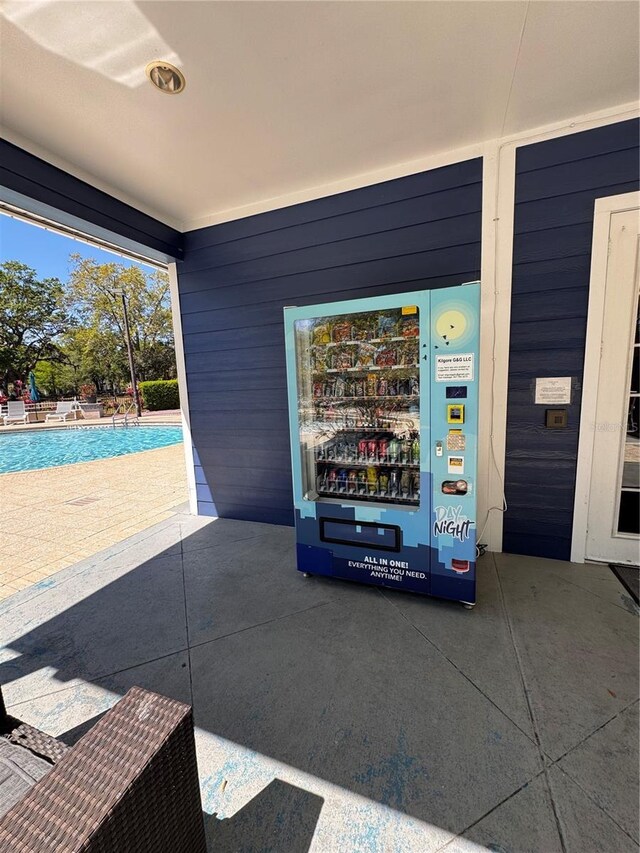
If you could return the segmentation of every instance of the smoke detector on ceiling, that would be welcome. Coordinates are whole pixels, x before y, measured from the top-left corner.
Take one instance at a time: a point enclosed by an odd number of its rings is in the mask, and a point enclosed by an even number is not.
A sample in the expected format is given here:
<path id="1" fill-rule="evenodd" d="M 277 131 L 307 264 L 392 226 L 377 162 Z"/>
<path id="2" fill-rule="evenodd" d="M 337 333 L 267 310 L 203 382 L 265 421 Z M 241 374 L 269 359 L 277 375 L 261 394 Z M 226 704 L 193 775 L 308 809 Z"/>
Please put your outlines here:
<path id="1" fill-rule="evenodd" d="M 147 65 L 145 70 L 148 78 L 155 87 L 162 92 L 169 94 L 177 94 L 183 91 L 186 85 L 185 77 L 179 69 L 170 63 L 160 60 L 156 60 L 151 62 Z"/>

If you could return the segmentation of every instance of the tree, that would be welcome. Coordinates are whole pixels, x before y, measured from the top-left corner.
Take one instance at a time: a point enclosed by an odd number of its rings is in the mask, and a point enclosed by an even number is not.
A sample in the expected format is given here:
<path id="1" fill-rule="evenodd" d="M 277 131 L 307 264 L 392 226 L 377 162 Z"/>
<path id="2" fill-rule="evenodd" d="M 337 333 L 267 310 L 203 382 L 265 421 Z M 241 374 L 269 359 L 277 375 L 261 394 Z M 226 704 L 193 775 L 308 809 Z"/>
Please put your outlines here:
<path id="1" fill-rule="evenodd" d="M 56 278 L 37 279 L 35 270 L 17 261 L 6 261 L 0 265 L 0 380 L 3 386 L 18 379 L 25 381 L 28 374 L 40 359 L 57 360 L 62 357 L 55 340 L 60 333 L 71 325 L 72 321 L 64 305 L 62 283 Z"/>
<path id="2" fill-rule="evenodd" d="M 116 346 L 120 354 L 127 353 L 121 292 L 125 293 L 137 374 L 139 380 L 175 377 L 175 365 L 168 276 L 164 271 L 157 270 L 147 273 L 140 267 L 113 263 L 101 264 L 77 255 L 71 255 L 73 266 L 67 292 L 67 304 L 84 328 L 99 336 L 102 354 L 99 360 L 105 366 L 106 351 Z M 117 360 L 112 359 L 111 375 L 115 375 L 114 366 Z M 99 386 L 96 375 L 91 379 Z"/>

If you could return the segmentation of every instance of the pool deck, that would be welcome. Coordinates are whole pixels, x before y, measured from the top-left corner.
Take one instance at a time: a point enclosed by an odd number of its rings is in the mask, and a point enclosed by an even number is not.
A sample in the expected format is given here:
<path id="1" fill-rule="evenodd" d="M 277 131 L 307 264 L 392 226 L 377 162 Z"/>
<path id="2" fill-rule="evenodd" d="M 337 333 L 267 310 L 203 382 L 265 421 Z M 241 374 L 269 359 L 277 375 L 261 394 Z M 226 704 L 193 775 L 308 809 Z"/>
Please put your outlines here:
<path id="1" fill-rule="evenodd" d="M 3 523 L 3 545 L 0 555 L 0 601 L 56 573 L 174 515 L 177 508 L 187 500 L 186 476 L 183 443 L 163 448 L 76 464 L 0 475 L 0 501 Z M 21 427 L 22 430 L 42 428 L 43 424 Z"/>
<path id="2" fill-rule="evenodd" d="M 72 419 L 66 422 L 54 421 L 46 422 L 42 421 L 25 424 L 14 423 L 5 426 L 0 423 L 0 434 L 11 432 L 18 432 L 34 430 L 67 428 L 78 426 L 103 427 L 111 425 L 111 416 L 102 418 Z M 140 420 L 143 425 L 182 425 L 182 418 L 180 410 L 167 410 L 154 412 L 143 412 Z"/>

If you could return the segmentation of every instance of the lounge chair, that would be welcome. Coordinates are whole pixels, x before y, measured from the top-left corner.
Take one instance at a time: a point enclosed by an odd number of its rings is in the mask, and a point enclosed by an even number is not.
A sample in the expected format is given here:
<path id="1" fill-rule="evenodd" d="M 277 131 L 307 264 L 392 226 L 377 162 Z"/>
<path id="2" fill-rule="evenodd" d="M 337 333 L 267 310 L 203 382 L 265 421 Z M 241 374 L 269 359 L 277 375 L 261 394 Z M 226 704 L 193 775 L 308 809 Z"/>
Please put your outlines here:
<path id="1" fill-rule="evenodd" d="M 26 410 L 24 401 L 9 401 L 7 404 L 7 413 L 3 418 L 3 422 L 5 426 L 12 422 L 17 422 L 21 421 L 27 425 L 29 422 L 29 416 Z"/>
<path id="2" fill-rule="evenodd" d="M 73 414 L 74 420 L 76 417 L 76 405 L 74 401 L 62 401 L 57 403 L 56 410 L 47 414 L 45 418 L 45 422 L 52 420 L 58 420 L 64 422 Z"/>

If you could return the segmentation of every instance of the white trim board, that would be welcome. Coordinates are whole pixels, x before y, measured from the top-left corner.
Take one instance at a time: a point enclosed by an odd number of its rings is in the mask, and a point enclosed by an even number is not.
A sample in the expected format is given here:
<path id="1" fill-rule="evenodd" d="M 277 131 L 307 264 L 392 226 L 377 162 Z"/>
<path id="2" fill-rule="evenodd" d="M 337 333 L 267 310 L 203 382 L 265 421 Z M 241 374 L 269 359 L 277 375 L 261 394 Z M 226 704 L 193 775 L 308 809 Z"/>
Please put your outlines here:
<path id="1" fill-rule="evenodd" d="M 195 464 L 191 434 L 188 386 L 187 381 L 183 339 L 176 263 L 171 263 L 168 267 L 170 290 L 177 374 L 181 412 L 188 496 L 190 512 L 194 515 L 198 514 L 196 481 L 195 476 Z"/>
<path id="2" fill-rule="evenodd" d="M 613 214 L 640 208 L 640 191 L 600 198 L 595 202 L 586 340 L 583 374 L 583 382 L 576 476 L 571 552 L 570 560 L 579 564 L 585 562 L 588 511 L 591 486 L 592 457 L 595 432 L 593 428 L 596 418 L 600 356 L 603 327 L 611 218 Z"/>

